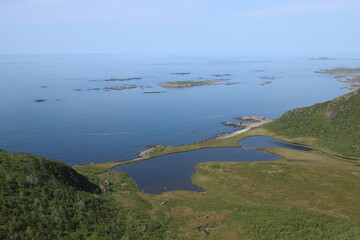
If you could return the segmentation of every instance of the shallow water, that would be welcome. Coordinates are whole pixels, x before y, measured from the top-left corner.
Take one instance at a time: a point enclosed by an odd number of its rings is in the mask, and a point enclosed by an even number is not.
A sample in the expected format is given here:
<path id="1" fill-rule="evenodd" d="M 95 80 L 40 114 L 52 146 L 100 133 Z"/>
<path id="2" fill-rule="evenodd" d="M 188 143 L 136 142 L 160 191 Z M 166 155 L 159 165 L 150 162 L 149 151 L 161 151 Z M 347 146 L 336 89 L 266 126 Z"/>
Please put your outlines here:
<path id="1" fill-rule="evenodd" d="M 280 140 L 264 136 L 253 136 L 246 138 L 239 142 L 243 147 L 241 148 L 213 148 L 201 149 L 187 152 L 177 153 L 157 157 L 144 161 L 132 164 L 122 165 L 114 168 L 113 170 L 119 170 L 127 172 L 130 177 L 135 180 L 141 190 L 147 193 L 158 194 L 162 192 L 175 190 L 203 191 L 199 188 L 191 183 L 191 177 L 195 172 L 195 166 L 200 163 L 211 161 L 225 161 L 229 162 L 250 161 L 270 161 L 282 159 L 282 157 L 255 149 L 259 147 L 271 147 L 284 148 L 301 151 L 309 151 L 309 148 L 287 143 Z"/>
<path id="2" fill-rule="evenodd" d="M 253 137 L 248 137 L 238 142 L 240 144 L 244 147 L 242 148 L 251 149 L 255 149 L 259 147 L 267 147 L 280 148 L 284 148 L 301 151 L 309 151 L 312 149 L 307 147 L 306 147 L 289 143 L 281 141 L 282 140 L 275 139 L 271 137 L 263 136 L 251 136 Z"/>
<path id="3" fill-rule="evenodd" d="M 135 180 L 141 190 L 147 193 L 158 194 L 162 192 L 176 190 L 203 191 L 191 182 L 191 177 L 195 172 L 195 166 L 200 163 L 211 161 L 225 161 L 229 162 L 246 161 L 269 161 L 281 159 L 281 157 L 261 151 L 253 149 L 233 148 L 209 148 L 207 149 L 202 149 L 186 152 L 171 154 L 153 158 L 148 160 L 131 164 L 123 165 L 114 168 L 113 170 L 118 170 L 125 171 L 131 178 Z"/>
<path id="4" fill-rule="evenodd" d="M 52 158 L 71 164 L 81 164 L 91 162 L 118 161 L 133 158 L 148 145 L 161 144 L 173 146 L 200 141 L 215 136 L 219 133 L 233 131 L 232 127 L 223 126 L 220 122 L 231 121 L 236 117 L 247 115 L 257 115 L 269 118 L 277 118 L 287 110 L 328 100 L 348 92 L 340 87 L 345 86 L 330 75 L 313 73 L 315 70 L 339 66 L 356 67 L 360 66 L 360 60 L 348 57 L 330 61 L 309 61 L 310 56 L 247 56 L 223 54 L 147 54 L 86 54 L 70 55 L 0 55 L 0 148 L 10 151 L 27 152 Z M 231 82 L 242 82 L 237 85 L 202 86 L 190 88 L 174 89 L 162 88 L 158 84 L 168 81 L 208 79 L 217 79 L 212 75 L 230 73 Z M 103 87 L 123 84 L 152 85 L 149 89 L 133 89 L 118 91 L 104 91 Z M 142 79 L 124 82 L 105 82 L 101 80 L 112 78 L 129 78 L 142 76 Z M 263 76 L 275 76 L 272 84 L 261 86 Z M 160 94 L 144 94 L 143 91 L 167 91 Z M 173 75 L 174 72 L 190 72 L 190 75 Z M 46 102 L 36 103 L 35 99 L 46 99 Z M 101 88 L 101 90 L 86 90 L 91 88 Z"/>

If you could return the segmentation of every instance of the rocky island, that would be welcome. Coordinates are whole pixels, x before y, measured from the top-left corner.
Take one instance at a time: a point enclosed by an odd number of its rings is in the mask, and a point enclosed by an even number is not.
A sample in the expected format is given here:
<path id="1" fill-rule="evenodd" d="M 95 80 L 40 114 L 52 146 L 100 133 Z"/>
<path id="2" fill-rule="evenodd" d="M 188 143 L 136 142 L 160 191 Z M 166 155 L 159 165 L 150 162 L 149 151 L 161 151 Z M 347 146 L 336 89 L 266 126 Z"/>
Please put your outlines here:
<path id="1" fill-rule="evenodd" d="M 132 89 L 138 87 L 135 85 L 128 85 L 124 86 L 116 86 L 106 87 L 103 89 L 108 90 L 121 90 L 128 89 Z"/>
<path id="2" fill-rule="evenodd" d="M 324 69 L 323 69 L 315 71 L 315 73 L 334 74 L 353 73 L 360 73 L 360 67 L 358 68 L 352 68 L 338 67 L 334 67 L 336 68 Z"/>
<path id="3" fill-rule="evenodd" d="M 260 85 L 264 86 L 265 85 L 271 84 L 273 82 L 271 81 L 266 81 L 260 84 Z"/>
<path id="4" fill-rule="evenodd" d="M 228 78 L 222 78 L 220 79 L 211 80 L 197 81 L 182 81 L 170 82 L 166 82 L 159 85 L 163 87 L 174 88 L 192 87 L 194 86 L 213 85 L 215 85 L 223 81 L 232 80 Z"/>
<path id="5" fill-rule="evenodd" d="M 310 58 L 310 60 L 335 60 L 338 58 L 324 57 L 319 57 L 315 58 Z"/>
<path id="6" fill-rule="evenodd" d="M 339 68 L 323 69 L 320 70 L 314 72 L 318 73 L 333 74 L 338 74 L 333 78 L 346 78 L 338 81 L 341 81 L 339 82 L 354 83 L 359 83 L 360 81 L 360 75 L 358 74 L 352 74 L 355 73 L 360 73 L 360 67 L 358 68 L 346 68 L 340 67 L 342 68 L 337 67 Z M 348 89 L 352 90 L 355 89 L 360 88 L 360 84 L 349 84 L 342 88 L 344 89 Z"/>
<path id="7" fill-rule="evenodd" d="M 254 123 L 259 122 L 266 121 L 266 119 L 265 117 L 257 116 L 246 116 L 242 117 L 238 117 L 234 119 L 236 119 L 242 122 L 229 122 L 231 121 L 222 122 L 222 124 L 227 125 L 225 126 L 240 127 L 248 127 L 252 125 Z"/>
<path id="8" fill-rule="evenodd" d="M 118 78 L 114 78 L 103 80 L 106 81 L 125 81 L 136 80 L 140 80 L 143 78 L 139 77 L 136 77 L 132 78 L 122 78 L 124 79 Z"/>

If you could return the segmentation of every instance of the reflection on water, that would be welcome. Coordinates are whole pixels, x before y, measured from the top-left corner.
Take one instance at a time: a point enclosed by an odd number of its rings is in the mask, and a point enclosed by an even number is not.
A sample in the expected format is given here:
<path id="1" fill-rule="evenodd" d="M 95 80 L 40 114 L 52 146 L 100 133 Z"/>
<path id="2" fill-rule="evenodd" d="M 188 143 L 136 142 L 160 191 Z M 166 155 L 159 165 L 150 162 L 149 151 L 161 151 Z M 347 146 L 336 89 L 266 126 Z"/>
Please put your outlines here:
<path id="1" fill-rule="evenodd" d="M 306 147 L 292 144 L 281 141 L 270 137 L 264 136 L 251 136 L 253 137 L 248 137 L 238 142 L 240 144 L 245 148 L 248 149 L 255 149 L 259 147 L 269 147 L 280 148 L 284 148 L 301 151 L 308 151 L 312 149 Z"/>
<path id="2" fill-rule="evenodd" d="M 231 162 L 240 161 L 269 161 L 281 159 L 281 157 L 261 151 L 253 149 L 233 148 L 211 148 L 207 149 L 203 149 L 186 152 L 171 154 L 153 158 L 149 160 L 141 162 L 119 166 L 113 169 L 127 172 L 130 177 L 136 181 L 140 188 L 142 190 L 147 193 L 157 194 L 162 192 L 174 190 L 180 190 L 201 191 L 201 189 L 191 183 L 191 177 L 195 172 L 195 166 L 200 163 L 210 161 L 227 161 Z"/>
<path id="3" fill-rule="evenodd" d="M 146 161 L 119 166 L 113 169 L 127 172 L 130 177 L 136 181 L 141 190 L 147 193 L 158 194 L 162 192 L 176 190 L 202 191 L 200 188 L 192 184 L 191 177 L 195 172 L 195 166 L 200 163 L 211 161 L 226 161 L 230 162 L 241 161 L 271 161 L 280 159 L 282 157 L 254 149 L 260 147 L 276 147 L 285 148 L 302 151 L 307 151 L 312 149 L 286 143 L 279 140 L 263 136 L 253 136 L 238 142 L 246 148 L 215 148 L 201 149 L 187 152 L 177 153 L 156 157 Z"/>

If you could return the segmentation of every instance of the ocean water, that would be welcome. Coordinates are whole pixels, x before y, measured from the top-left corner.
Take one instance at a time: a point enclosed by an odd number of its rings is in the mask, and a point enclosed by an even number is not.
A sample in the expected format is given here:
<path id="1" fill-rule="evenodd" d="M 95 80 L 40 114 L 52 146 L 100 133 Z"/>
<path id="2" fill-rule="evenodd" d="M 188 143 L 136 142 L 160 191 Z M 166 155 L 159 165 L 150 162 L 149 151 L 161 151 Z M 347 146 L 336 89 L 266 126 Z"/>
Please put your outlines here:
<path id="1" fill-rule="evenodd" d="M 156 144 L 173 145 L 187 144 L 213 137 L 220 133 L 235 130 L 220 123 L 224 121 L 232 121 L 236 117 L 248 115 L 264 116 L 271 119 L 279 117 L 287 110 L 328 100 L 349 92 L 342 88 L 345 84 L 339 82 L 330 75 L 313 73 L 315 70 L 339 66 L 360 67 L 360 60 L 350 56 L 333 56 L 339 60 L 319 61 L 309 60 L 310 56 L 248 56 L 225 54 L 69 54 L 66 55 L 0 55 L 0 148 L 8 151 L 27 152 L 59 160 L 72 165 L 93 162 L 118 161 L 133 158 L 148 145 Z M 185 80 L 216 79 L 215 74 L 231 74 L 229 82 L 241 82 L 236 85 L 221 85 L 174 89 L 162 88 L 159 84 L 163 82 Z M 152 85 L 154 88 L 144 89 L 137 88 L 119 91 L 103 91 L 104 87 L 123 84 Z M 124 82 L 106 82 L 102 80 L 113 78 L 130 78 L 139 76 L 143 79 Z M 273 83 L 263 86 L 259 85 L 266 80 L 259 78 L 266 76 L 274 77 Z M 166 91 L 158 94 L 144 94 L 143 91 Z M 172 75 L 176 72 L 189 72 L 189 75 Z M 46 102 L 35 102 L 36 99 L 46 99 Z M 92 88 L 100 88 L 103 90 L 86 90 Z"/>

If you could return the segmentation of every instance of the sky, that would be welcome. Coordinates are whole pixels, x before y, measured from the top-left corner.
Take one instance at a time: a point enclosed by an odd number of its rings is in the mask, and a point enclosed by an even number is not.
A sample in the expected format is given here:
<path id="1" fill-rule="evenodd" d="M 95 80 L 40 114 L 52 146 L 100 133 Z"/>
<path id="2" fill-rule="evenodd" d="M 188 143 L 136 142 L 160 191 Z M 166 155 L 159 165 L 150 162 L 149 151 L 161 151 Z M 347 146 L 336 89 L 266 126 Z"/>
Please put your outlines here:
<path id="1" fill-rule="evenodd" d="M 103 53 L 208 52 L 264 53 L 275 53 L 306 52 L 314 54 L 329 53 L 360 53 L 359 40 L 360 0 L 161 0 L 0 0 L 0 53 L 6 54 L 19 53 Z"/>

